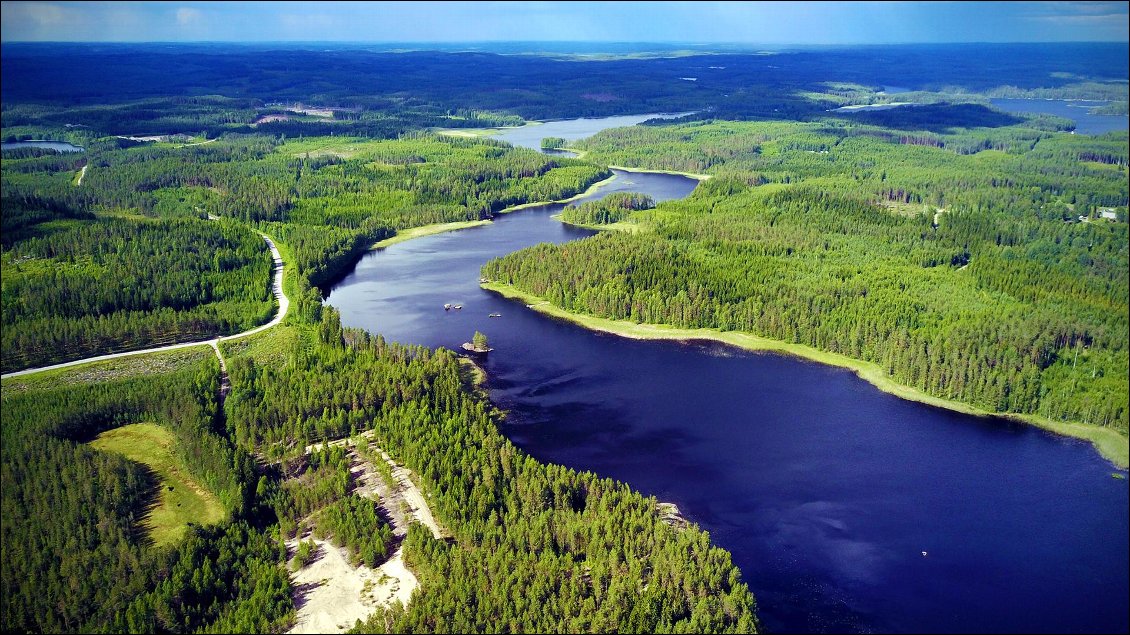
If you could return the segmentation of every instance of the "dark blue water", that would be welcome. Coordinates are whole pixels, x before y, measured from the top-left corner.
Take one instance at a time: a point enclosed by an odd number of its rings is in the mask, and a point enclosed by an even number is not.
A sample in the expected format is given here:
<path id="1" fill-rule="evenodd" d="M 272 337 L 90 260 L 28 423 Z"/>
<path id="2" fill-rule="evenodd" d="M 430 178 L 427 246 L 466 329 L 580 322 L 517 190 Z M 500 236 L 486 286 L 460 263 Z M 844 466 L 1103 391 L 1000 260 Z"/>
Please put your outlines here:
<path id="1" fill-rule="evenodd" d="M 484 363 L 493 402 L 510 412 L 502 432 L 536 458 L 623 480 L 644 493 L 678 504 L 687 517 L 709 531 L 714 542 L 730 551 L 756 596 L 765 626 L 774 631 L 930 632 L 1125 632 L 1128 628 L 1128 486 L 1089 445 L 1000 420 L 975 418 L 900 400 L 882 393 L 849 372 L 781 356 L 746 353 L 716 344 L 637 341 L 595 333 L 542 315 L 478 288 L 481 263 L 541 241 L 560 243 L 591 234 L 551 220 L 560 204 L 502 216 L 492 225 L 408 241 L 367 255 L 328 298 L 349 326 L 362 327 L 396 341 L 455 348 L 481 329 L 495 349 Z M 615 189 L 644 191 L 659 199 L 686 196 L 696 183 L 678 176 L 621 173 Z M 442 309 L 448 303 L 462 303 L 462 311 Z"/>
<path id="2" fill-rule="evenodd" d="M 81 152 L 85 149 L 67 142 L 57 141 L 46 141 L 39 140 L 35 141 L 28 141 L 6 142 L 0 143 L 0 150 L 8 150 L 29 147 L 51 149 L 60 152 Z"/>
<path id="3" fill-rule="evenodd" d="M 995 107 L 1009 112 L 1050 114 L 1073 120 L 1076 125 L 1075 132 L 1079 134 L 1098 135 L 1114 131 L 1124 131 L 1130 128 L 1130 119 L 1125 115 L 1109 115 L 1093 114 L 1091 110 L 1109 103 L 1102 101 L 1035 99 L 991 99 L 991 104 Z"/>

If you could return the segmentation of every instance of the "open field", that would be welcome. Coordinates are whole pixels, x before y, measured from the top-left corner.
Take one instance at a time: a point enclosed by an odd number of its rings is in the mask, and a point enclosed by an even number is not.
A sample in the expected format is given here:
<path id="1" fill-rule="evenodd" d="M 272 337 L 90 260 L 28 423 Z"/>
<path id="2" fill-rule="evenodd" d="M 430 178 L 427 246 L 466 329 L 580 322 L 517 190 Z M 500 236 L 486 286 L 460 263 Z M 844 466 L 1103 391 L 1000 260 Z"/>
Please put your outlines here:
<path id="1" fill-rule="evenodd" d="M 162 546 L 177 542 L 185 533 L 189 524 L 211 524 L 223 520 L 225 514 L 219 500 L 191 477 L 184 465 L 172 452 L 173 436 L 168 430 L 154 423 L 142 423 L 123 426 L 101 433 L 90 445 L 98 450 L 117 454 L 147 466 L 157 474 L 160 484 L 158 498 L 145 516 L 144 523 L 155 545 Z"/>
<path id="2" fill-rule="evenodd" d="M 92 384 L 141 375 L 158 375 L 197 365 L 205 358 L 214 355 L 204 342 L 198 345 L 140 355 L 125 356 L 87 364 L 49 370 L 38 373 L 5 378 L 2 384 L 2 393 L 6 395 L 17 392 L 46 390 L 69 385 Z"/>

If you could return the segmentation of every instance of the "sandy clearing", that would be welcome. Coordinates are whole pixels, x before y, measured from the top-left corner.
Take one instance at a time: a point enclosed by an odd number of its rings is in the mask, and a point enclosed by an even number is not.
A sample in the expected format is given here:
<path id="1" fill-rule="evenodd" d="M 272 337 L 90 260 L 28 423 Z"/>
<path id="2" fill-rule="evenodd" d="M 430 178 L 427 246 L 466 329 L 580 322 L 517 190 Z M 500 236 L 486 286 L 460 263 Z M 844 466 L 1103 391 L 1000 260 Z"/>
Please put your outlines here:
<path id="1" fill-rule="evenodd" d="M 435 539 L 445 539 L 448 535 L 436 522 L 424 495 L 414 483 L 411 470 L 396 463 L 387 452 L 377 446 L 370 446 L 371 450 L 378 453 L 388 464 L 397 483 L 397 491 L 389 494 L 395 498 L 399 497 L 408 503 L 411 516 L 416 520 L 422 523 L 431 530 Z M 316 443 L 306 447 L 306 453 L 321 449 L 326 445 L 333 447 L 346 445 L 351 447 L 354 441 L 350 438 L 344 438 L 326 443 Z M 373 437 L 372 431 L 366 431 L 360 435 L 370 441 Z M 382 496 L 382 502 L 387 498 Z"/>
<path id="2" fill-rule="evenodd" d="M 389 606 L 397 600 L 406 606 L 420 583 L 415 575 L 405 566 L 402 541 L 411 522 L 420 522 L 429 528 L 437 539 L 443 539 L 446 534 L 434 519 L 423 495 L 413 482 L 410 470 L 396 464 L 383 449 L 372 447 L 388 464 L 393 474 L 393 483 L 386 482 L 369 462 L 351 451 L 352 470 L 355 480 L 354 494 L 377 500 L 389 521 L 398 543 L 391 557 L 378 568 L 351 565 L 346 551 L 324 540 L 313 540 L 319 546 L 319 555 L 315 561 L 295 573 L 292 580 L 296 593 L 297 621 L 289 633 L 338 633 L 353 627 L 357 620 L 366 620 L 378 607 Z M 310 452 L 328 446 L 353 446 L 352 438 L 307 446 L 306 451 Z M 298 539 L 286 542 L 292 553 L 297 549 Z M 372 439 L 371 431 L 362 435 Z"/>
<path id="3" fill-rule="evenodd" d="M 297 621 L 288 633 L 340 633 L 353 627 L 357 620 L 366 620 L 379 606 L 388 606 L 397 600 L 406 606 L 418 585 L 417 577 L 403 565 L 403 547 L 398 547 L 392 557 L 376 569 L 365 566 L 354 567 L 350 564 L 347 551 L 323 540 L 314 539 L 318 552 L 315 561 L 293 574 L 292 582 L 296 592 Z M 298 539 L 287 541 L 288 550 L 297 549 Z"/>
<path id="4" fill-rule="evenodd" d="M 213 143 L 219 140 L 219 136 L 215 138 L 209 139 L 204 141 L 184 144 L 178 147 L 182 148 L 197 146 Z"/>

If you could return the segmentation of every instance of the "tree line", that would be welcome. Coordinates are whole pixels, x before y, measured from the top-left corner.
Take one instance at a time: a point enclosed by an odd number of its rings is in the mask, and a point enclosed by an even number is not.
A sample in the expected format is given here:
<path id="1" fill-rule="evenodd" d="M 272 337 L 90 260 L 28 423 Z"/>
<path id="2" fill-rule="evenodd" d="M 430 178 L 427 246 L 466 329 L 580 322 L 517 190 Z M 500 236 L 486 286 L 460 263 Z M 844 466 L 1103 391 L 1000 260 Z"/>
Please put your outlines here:
<path id="1" fill-rule="evenodd" d="M 564 222 L 583 225 L 602 225 L 615 223 L 628 218 L 633 211 L 653 208 L 655 204 L 653 199 L 646 194 L 634 193 L 614 193 L 594 201 L 588 201 L 577 206 L 568 206 L 561 212 L 561 217 Z"/>
<path id="2" fill-rule="evenodd" d="M 51 387 L 21 391 L 5 389 L 3 396 L 2 507 L 2 613 L 6 630 L 37 632 L 233 632 L 278 630 L 294 613 L 286 572 L 277 565 L 281 558 L 277 530 L 262 524 L 254 502 L 255 465 L 251 456 L 233 446 L 218 428 L 219 365 L 211 354 L 203 353 L 170 370 L 88 383 L 73 380 Z M 154 548 L 142 529 L 143 513 L 156 496 L 157 481 L 145 467 L 116 455 L 95 451 L 85 443 L 103 430 L 140 421 L 155 421 L 174 432 L 174 451 L 195 479 L 220 497 L 229 518 L 213 527 L 190 526 L 185 541 L 166 548 Z"/>
<path id="3" fill-rule="evenodd" d="M 55 216 L 34 217 L 42 235 L 26 238 L 6 247 L 2 255 L 5 272 L 1 306 L 3 369 L 7 371 L 163 343 L 175 343 L 242 331 L 269 319 L 275 309 L 269 286 L 272 262 L 263 240 L 253 232 L 230 223 L 193 220 L 145 221 L 111 218 L 57 221 Z"/>
<path id="4" fill-rule="evenodd" d="M 603 132 L 587 142 L 596 157 L 662 168 L 706 153 L 721 158 L 710 170 L 719 176 L 701 184 L 692 197 L 631 214 L 631 220 L 651 232 L 597 236 L 565 246 L 540 245 L 486 264 L 482 275 L 543 297 L 568 310 L 616 319 L 749 332 L 879 363 L 895 381 L 997 412 L 1037 413 L 1056 419 L 1127 429 L 1128 239 L 1126 223 L 1091 220 L 1098 204 L 1126 207 L 1125 134 L 1091 139 L 1067 136 L 1040 138 L 1027 150 L 967 156 L 943 148 L 915 146 L 850 134 L 854 129 L 827 125 L 718 123 Z M 1095 165 L 1094 155 L 1112 156 L 1111 163 Z"/>

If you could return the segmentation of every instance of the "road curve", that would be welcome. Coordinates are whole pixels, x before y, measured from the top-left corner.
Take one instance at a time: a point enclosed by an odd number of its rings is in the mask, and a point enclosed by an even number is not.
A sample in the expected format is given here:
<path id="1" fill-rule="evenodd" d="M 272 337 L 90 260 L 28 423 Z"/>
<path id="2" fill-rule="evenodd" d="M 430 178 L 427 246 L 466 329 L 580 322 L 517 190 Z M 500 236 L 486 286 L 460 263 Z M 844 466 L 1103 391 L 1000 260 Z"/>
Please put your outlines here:
<path id="1" fill-rule="evenodd" d="M 152 348 L 103 355 L 47 366 L 16 371 L 0 375 L 0 379 L 4 379 L 107 360 L 131 356 L 167 351 L 196 346 L 207 345 L 212 347 L 223 364 L 223 360 L 218 348 L 219 342 L 241 338 L 255 334 L 277 325 L 284 319 L 289 309 L 289 299 L 285 294 L 282 285 L 284 265 L 281 255 L 272 239 L 262 232 L 258 232 L 271 251 L 273 262 L 273 276 L 272 289 L 279 305 L 276 316 L 268 323 L 241 333 L 204 340 L 175 344 Z"/>

